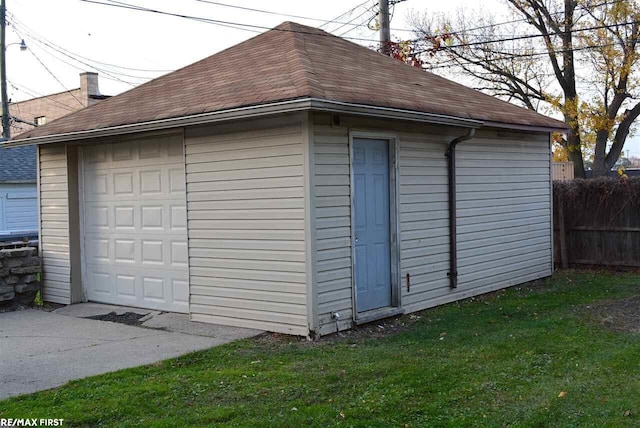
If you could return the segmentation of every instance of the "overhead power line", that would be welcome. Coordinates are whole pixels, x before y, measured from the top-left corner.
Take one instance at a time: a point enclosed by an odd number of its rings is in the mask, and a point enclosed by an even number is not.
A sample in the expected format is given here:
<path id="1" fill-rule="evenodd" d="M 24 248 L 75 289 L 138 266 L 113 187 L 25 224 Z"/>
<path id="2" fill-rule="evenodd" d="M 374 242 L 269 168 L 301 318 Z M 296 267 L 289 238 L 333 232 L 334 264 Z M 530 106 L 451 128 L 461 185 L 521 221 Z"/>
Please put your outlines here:
<path id="1" fill-rule="evenodd" d="M 44 39 L 38 37 L 31 33 L 27 33 L 31 37 L 26 37 L 27 39 L 43 45 L 74 61 L 100 72 L 114 80 L 127 84 L 133 87 L 135 84 L 120 78 L 114 73 L 102 68 L 98 67 L 80 59 L 69 53 L 64 49 Z M 12 27 L 21 38 L 25 38 L 20 32 L 16 26 L 12 24 Z M 45 52 L 52 54 L 48 49 L 44 49 Z"/>
<path id="2" fill-rule="evenodd" d="M 339 26 L 332 31 L 337 31 L 352 23 L 354 21 L 360 18 L 364 15 L 372 11 L 373 7 L 372 5 L 347 23 L 344 24 Z M 344 37 L 348 32 L 352 31 L 355 27 L 353 27 L 349 29 L 339 35 L 339 37 Z M 369 19 L 366 20 L 369 21 Z"/>
<path id="3" fill-rule="evenodd" d="M 371 0 L 366 0 L 363 2 L 358 4 L 352 8 L 331 20 L 326 22 L 318 27 L 318 28 L 322 28 L 332 23 L 340 23 L 336 21 L 348 15 L 349 15 L 359 8 L 363 6 Z"/>
<path id="4" fill-rule="evenodd" d="M 520 18 L 511 20 L 495 23 L 488 24 L 471 28 L 459 30 L 452 30 L 448 33 L 455 34 L 469 34 L 470 32 L 484 29 L 497 27 L 520 22 L 529 22 L 527 18 Z M 630 0 L 607 0 L 601 3 L 586 5 L 582 6 L 583 9 L 590 8 L 596 8 L 604 6 L 608 6 L 619 3 L 624 3 Z M 560 15 L 564 13 L 563 11 L 558 11 L 556 12 L 550 12 L 550 16 L 555 16 Z M 414 30 L 407 30 L 410 31 L 416 32 L 415 28 Z M 417 41 L 420 39 L 414 39 L 413 41 Z"/>
<path id="5" fill-rule="evenodd" d="M 78 58 L 90 63 L 97 64 L 98 66 L 91 65 L 92 68 L 98 69 L 103 68 L 99 66 L 108 67 L 130 71 L 138 71 L 148 73 L 161 73 L 174 71 L 170 69 L 147 69 L 128 67 L 118 65 L 99 61 L 81 55 L 64 48 L 50 40 L 47 39 L 39 34 L 16 18 L 14 14 L 9 14 L 10 18 L 10 24 L 16 33 L 22 38 L 22 33 L 28 35 L 27 39 L 32 39 L 39 43 L 54 46 L 58 49 L 63 51 L 75 58 Z M 146 78 L 145 76 L 129 75 L 128 74 L 113 70 L 109 70 L 111 73 L 124 76 L 138 78 Z"/>
<path id="6" fill-rule="evenodd" d="M 321 19 L 304 16 L 272 11 L 241 6 L 224 3 L 210 0 L 194 0 L 194 1 L 202 3 L 214 5 L 242 10 L 260 13 L 279 16 L 294 18 L 299 19 L 311 20 L 316 21 L 325 22 L 327 21 Z"/>
<path id="7" fill-rule="evenodd" d="M 357 26 L 363 26 L 360 24 L 355 24 L 340 22 L 335 20 L 348 13 L 343 14 L 333 20 L 329 20 L 311 17 L 272 11 L 263 9 L 252 8 L 248 7 L 229 4 L 210 0 L 193 0 L 202 3 L 237 9 L 253 12 L 285 17 L 321 22 L 325 24 L 333 23 Z M 352 9 L 353 11 L 370 0 L 368 0 Z M 406 29 L 402 31 L 413 31 Z"/>
<path id="8" fill-rule="evenodd" d="M 85 104 L 83 103 L 68 89 L 66 87 L 62 82 L 44 63 L 35 53 L 31 48 L 28 48 L 29 51 L 40 64 L 62 87 L 65 91 L 67 93 L 73 97 L 82 107 L 85 107 Z"/>
<path id="9" fill-rule="evenodd" d="M 106 2 L 95 0 L 81 0 L 83 2 L 126 9 L 182 18 L 210 24 L 225 26 L 234 26 L 248 31 L 263 30 L 271 30 L 291 33 L 319 35 L 318 33 L 305 31 L 292 30 L 279 28 L 273 28 L 260 25 L 250 24 L 207 18 L 164 11 L 113 0 L 105 0 Z M 376 40 L 372 39 L 349 37 L 345 37 L 351 40 L 373 42 Z M 330 34 L 325 35 L 329 37 L 334 37 Z"/>
<path id="10" fill-rule="evenodd" d="M 446 49 L 450 49 L 483 45 L 488 45 L 488 44 L 537 38 L 542 37 L 554 37 L 560 35 L 555 33 L 542 33 L 538 34 L 534 34 L 522 35 L 505 38 L 496 39 L 481 41 L 462 43 L 445 47 Z M 562 34 L 573 34 L 586 31 L 590 31 L 600 29 L 608 28 L 612 25 L 601 25 L 589 27 L 580 28 L 562 32 Z M 639 22 L 635 20 L 616 24 L 616 26 L 633 25 Z M 418 54 L 428 51 L 428 50 L 417 51 Z M 422 40 L 423 39 L 416 39 L 415 42 Z"/>
<path id="11" fill-rule="evenodd" d="M 18 84 L 8 80 L 9 85 L 11 85 L 14 89 L 18 91 L 35 98 L 42 98 L 50 103 L 53 103 L 71 112 L 75 111 L 78 109 L 71 106 L 56 99 L 49 95 L 44 95 L 21 84 Z"/>
<path id="12" fill-rule="evenodd" d="M 473 61 L 467 60 L 462 60 L 458 61 L 453 59 L 446 62 L 427 67 L 428 70 L 468 65 L 476 65 L 495 62 L 515 58 L 531 58 L 539 56 L 545 56 L 549 54 L 548 52 L 541 52 L 539 51 L 519 54 L 515 53 L 501 52 L 498 51 L 494 52 L 490 52 L 498 55 L 502 55 L 504 56 L 492 58 L 484 58 L 480 60 Z M 568 49 L 559 49 L 555 50 L 556 53 L 575 52 L 598 49 L 615 46 L 615 42 L 608 44 L 586 46 Z"/>
<path id="13" fill-rule="evenodd" d="M 311 32 L 276 28 L 258 25 L 227 21 L 170 12 L 154 9 L 115 0 L 106 0 L 102 1 L 96 0 L 81 0 L 83 2 L 133 10 L 171 16 L 219 25 L 231 25 L 244 28 L 254 29 L 269 30 L 298 33 L 302 34 L 325 35 Z M 483 42 L 476 42 L 476 44 L 491 43 L 541 37 L 546 36 L 543 34 L 531 34 Z M 371 42 L 375 42 L 377 40 L 352 37 L 343 37 L 347 39 Z M 600 26 L 573 30 L 573 32 L 590 30 L 602 28 L 606 28 L 606 26 Z M 465 44 L 453 45 L 453 47 L 470 46 L 471 42 Z M 594 7 L 611 4 L 612 2 L 599 3 L 601 4 L 590 6 Z M 414 43 L 422 39 L 413 39 Z M 619 2 L 624 0 L 616 0 L 613 2 Z M 501 25 L 507 23 L 501 23 L 493 25 Z M 524 21 L 521 19 L 512 22 Z M 325 36 L 332 37 L 330 33 Z M 625 23 L 621 23 L 617 25 L 625 25 Z M 475 30 L 482 28 L 478 26 Z M 471 29 L 464 31 L 473 31 Z M 547 34 L 552 36 L 555 34 Z"/>

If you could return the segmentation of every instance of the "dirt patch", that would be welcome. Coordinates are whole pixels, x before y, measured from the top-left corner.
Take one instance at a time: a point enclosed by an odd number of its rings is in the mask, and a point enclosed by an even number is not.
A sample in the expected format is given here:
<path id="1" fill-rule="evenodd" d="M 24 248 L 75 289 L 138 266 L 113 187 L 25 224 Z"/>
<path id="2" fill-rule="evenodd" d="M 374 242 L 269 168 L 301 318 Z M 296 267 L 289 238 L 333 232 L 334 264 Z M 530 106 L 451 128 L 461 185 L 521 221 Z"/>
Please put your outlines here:
<path id="1" fill-rule="evenodd" d="M 25 309 L 30 309 L 30 307 L 25 305 L 14 304 L 8 305 L 10 304 L 4 304 L 0 305 L 0 313 L 18 311 L 27 310 Z"/>
<path id="2" fill-rule="evenodd" d="M 309 346 L 314 346 L 323 345 L 329 343 L 337 343 L 341 342 L 352 343 L 360 342 L 364 340 L 382 338 L 396 335 L 402 332 L 422 318 L 421 313 L 412 313 L 412 314 L 397 316 L 383 319 L 366 324 L 352 327 L 352 329 L 326 335 L 318 339 L 311 341 L 305 338 L 276 333 L 265 333 L 254 338 L 255 341 L 263 345 L 299 343 Z"/>
<path id="3" fill-rule="evenodd" d="M 594 321 L 613 331 L 624 332 L 640 333 L 640 295 L 612 301 L 606 301 L 583 307 L 586 314 Z"/>
<path id="4" fill-rule="evenodd" d="M 301 337 L 275 333 L 265 333 L 253 339 L 263 345 L 300 343 L 309 346 L 316 346 L 328 343 L 355 343 L 370 339 L 378 339 L 393 336 L 405 331 L 422 318 L 430 319 L 430 313 L 438 308 L 451 305 L 458 306 L 475 302 L 483 302 L 490 303 L 499 300 L 508 292 L 505 288 L 454 302 L 434 308 L 430 308 L 417 312 L 383 319 L 359 326 L 355 326 L 351 329 L 325 335 L 318 339 L 311 341 Z M 544 290 L 547 284 L 547 280 L 535 280 L 514 288 L 523 293 L 529 293 Z"/>
<path id="5" fill-rule="evenodd" d="M 26 305 L 19 304 L 9 305 L 0 305 L 0 313 L 7 312 L 20 311 L 30 309 L 43 310 L 41 311 L 51 312 L 66 305 L 54 303 L 45 302 L 41 305 L 32 304 Z"/>
<path id="6" fill-rule="evenodd" d="M 86 317 L 88 319 L 106 321 L 124 324 L 132 326 L 139 326 L 143 323 L 139 320 L 148 314 L 143 314 L 131 312 L 121 313 L 123 314 L 118 314 L 115 312 L 112 312 L 105 314 Z"/>
<path id="7" fill-rule="evenodd" d="M 356 341 L 370 339 L 374 339 L 392 336 L 400 333 L 418 321 L 422 316 L 422 312 L 417 313 L 392 317 L 353 327 L 351 330 L 346 330 L 333 335 L 321 337 L 320 341 L 341 341 L 339 340 Z"/>

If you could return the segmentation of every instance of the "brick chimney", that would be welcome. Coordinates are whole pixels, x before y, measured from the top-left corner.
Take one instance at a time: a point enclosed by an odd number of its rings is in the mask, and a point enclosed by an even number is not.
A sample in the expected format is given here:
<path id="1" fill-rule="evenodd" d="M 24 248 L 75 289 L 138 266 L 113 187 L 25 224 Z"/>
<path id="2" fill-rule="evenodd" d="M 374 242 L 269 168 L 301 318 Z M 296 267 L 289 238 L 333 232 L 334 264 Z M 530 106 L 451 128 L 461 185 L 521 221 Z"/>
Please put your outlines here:
<path id="1" fill-rule="evenodd" d="M 87 100 L 85 105 L 91 105 L 98 100 L 91 97 L 100 95 L 98 79 L 98 73 L 92 72 L 85 72 L 80 74 L 80 94 L 83 100 Z"/>

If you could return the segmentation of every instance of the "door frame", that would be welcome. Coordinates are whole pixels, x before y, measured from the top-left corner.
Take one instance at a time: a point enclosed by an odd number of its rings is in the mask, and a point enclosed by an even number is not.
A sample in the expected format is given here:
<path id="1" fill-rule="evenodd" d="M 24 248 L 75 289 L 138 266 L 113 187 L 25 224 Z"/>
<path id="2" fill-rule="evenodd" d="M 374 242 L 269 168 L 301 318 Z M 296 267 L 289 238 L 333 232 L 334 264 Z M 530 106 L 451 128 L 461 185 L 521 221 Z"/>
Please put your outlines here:
<path id="1" fill-rule="evenodd" d="M 84 198 L 85 185 L 84 168 L 84 154 L 83 145 L 78 145 L 78 188 L 79 212 L 80 249 L 81 271 L 82 292 L 83 298 L 83 302 L 88 302 L 88 277 L 86 263 L 85 232 L 86 224 L 85 214 L 86 208 Z"/>
<path id="2" fill-rule="evenodd" d="M 402 307 L 401 297 L 400 246 L 400 208 L 399 197 L 400 193 L 399 182 L 399 138 L 397 134 L 386 132 L 351 129 L 349 133 L 349 164 L 350 186 L 350 212 L 351 246 L 351 269 L 352 313 L 354 322 L 366 322 L 385 317 L 398 313 Z M 354 213 L 355 201 L 353 165 L 353 145 L 354 139 L 375 139 L 388 141 L 389 151 L 389 189 L 390 241 L 391 285 L 391 306 L 358 313 L 357 306 L 357 296 L 355 282 L 355 229 L 353 225 L 355 224 Z"/>

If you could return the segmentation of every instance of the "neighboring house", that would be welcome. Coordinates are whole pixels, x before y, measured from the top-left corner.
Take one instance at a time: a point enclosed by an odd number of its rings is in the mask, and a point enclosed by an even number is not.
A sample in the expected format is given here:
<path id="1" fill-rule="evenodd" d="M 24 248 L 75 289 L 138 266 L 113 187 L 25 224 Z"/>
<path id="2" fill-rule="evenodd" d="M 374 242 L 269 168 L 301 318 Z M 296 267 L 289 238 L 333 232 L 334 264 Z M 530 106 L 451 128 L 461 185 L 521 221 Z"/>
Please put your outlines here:
<path id="1" fill-rule="evenodd" d="M 565 129 L 565 123 L 523 109 L 307 26 L 285 22 L 274 29 L 203 60 L 18 137 L 10 146 L 37 144 L 40 162 L 41 245 L 44 271 L 44 300 L 68 304 L 86 300 L 188 313 L 193 320 L 311 336 L 330 333 L 382 317 L 414 311 L 552 275 L 551 132 Z M 457 164 L 449 168 L 446 153 L 457 143 Z"/>
<path id="2" fill-rule="evenodd" d="M 0 149 L 0 240 L 37 236 L 38 226 L 36 180 L 36 152 L 35 147 L 25 147 L 12 149 L 4 148 Z M 11 134 L 16 136 L 34 128 L 35 124 L 39 126 L 85 107 L 89 106 L 106 97 L 99 93 L 97 73 L 81 73 L 80 78 L 80 88 L 68 91 L 10 104 L 9 109 L 12 119 Z"/>
<path id="3" fill-rule="evenodd" d="M 0 241 L 21 238 L 36 238 L 38 229 L 36 178 L 36 148 L 32 146 L 13 148 L 0 148 Z"/>
<path id="4" fill-rule="evenodd" d="M 83 108 L 94 104 L 108 97 L 100 94 L 98 73 L 88 72 L 80 73 L 80 87 L 75 89 L 18 102 L 10 103 L 9 109 L 12 120 L 11 133 L 14 137 L 34 128 L 45 124 Z"/>
<path id="5" fill-rule="evenodd" d="M 640 177 L 640 169 L 636 168 L 626 168 L 623 173 L 628 177 Z M 607 172 L 606 177 L 613 178 L 620 178 L 620 174 L 617 168 L 611 170 Z M 585 177 L 588 179 L 593 178 L 593 170 L 585 170 Z"/>

